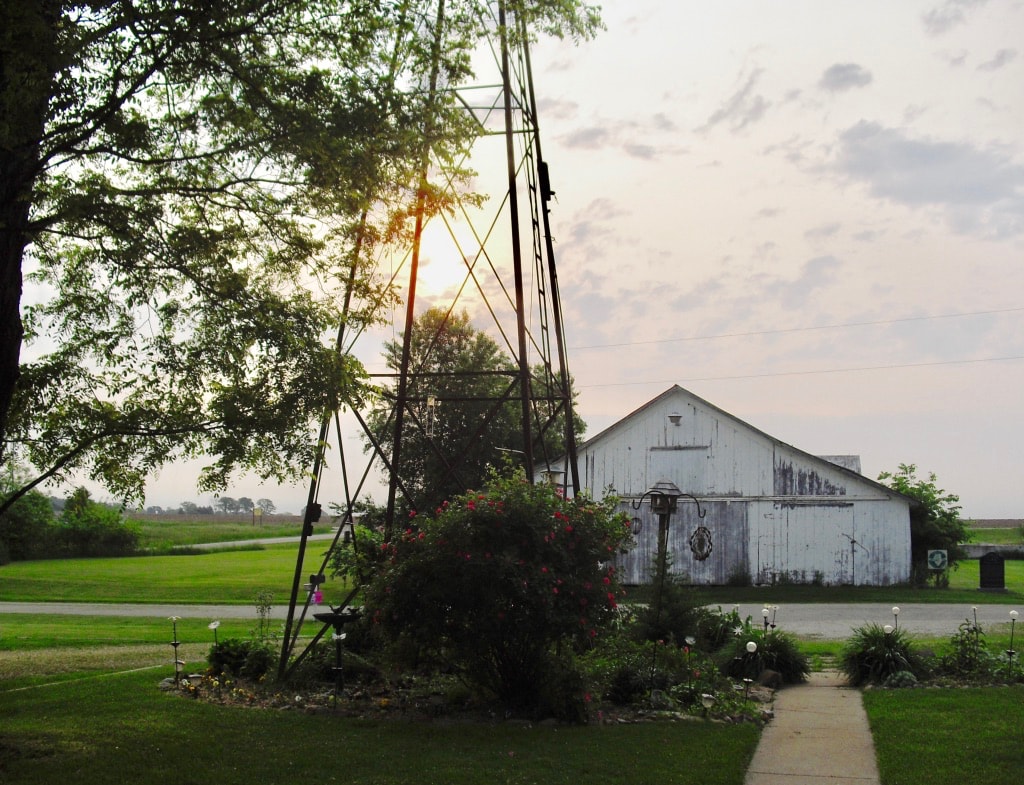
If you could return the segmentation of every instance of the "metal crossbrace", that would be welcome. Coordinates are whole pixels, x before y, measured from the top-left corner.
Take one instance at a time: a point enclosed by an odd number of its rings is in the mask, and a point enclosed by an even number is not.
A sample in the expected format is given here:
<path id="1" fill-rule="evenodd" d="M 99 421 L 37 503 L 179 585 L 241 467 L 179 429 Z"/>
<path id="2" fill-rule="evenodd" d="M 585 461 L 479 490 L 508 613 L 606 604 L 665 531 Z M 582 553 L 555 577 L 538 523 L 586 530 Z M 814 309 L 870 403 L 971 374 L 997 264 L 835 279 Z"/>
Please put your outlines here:
<path id="1" fill-rule="evenodd" d="M 522 463 L 531 482 L 541 467 L 558 472 L 547 444 L 555 423 L 563 424 L 562 484 L 565 492 L 580 492 L 570 380 L 548 208 L 553 197 L 546 163 L 542 158 L 526 23 L 508 8 L 505 0 L 478 2 L 478 10 L 492 31 L 488 41 L 501 83 L 457 88 L 455 98 L 477 120 L 479 139 L 504 138 L 508 185 L 492 216 L 481 221 L 480 212 L 461 198 L 451 174 L 425 150 L 420 195 L 429 173 L 436 178 L 455 204 L 455 215 L 470 229 L 471 248 L 458 238 L 452 216 L 437 214 L 466 270 L 447 311 L 450 317 L 460 299 L 472 293 L 493 320 L 491 327 L 516 363 L 516 371 L 492 371 L 509 379 L 500 396 L 480 400 L 489 404 L 468 439 L 478 438 L 504 404 L 519 402 L 522 414 Z M 415 510 L 415 498 L 396 473 L 403 437 L 410 429 L 427 438 L 453 479 L 458 477 L 458 456 L 446 456 L 436 447 L 431 416 L 424 416 L 425 401 L 409 390 L 423 374 L 421 369 L 411 368 L 406 347 L 398 374 L 376 374 L 373 378 L 394 383 L 382 392 L 394 404 L 387 422 L 392 429 L 394 448 L 389 454 L 370 426 L 361 401 L 345 401 L 344 406 L 357 422 L 370 459 L 352 487 L 338 408 L 325 412 L 321 421 L 284 631 L 278 676 L 285 679 L 333 625 L 326 620 L 301 652 L 296 654 L 300 632 L 313 604 L 314 590 L 321 583 L 337 548 L 356 546 L 355 508 L 373 469 L 382 467 L 390 482 L 385 538 L 389 540 L 398 498 Z M 304 597 L 301 592 L 309 536 L 321 514 L 320 495 L 333 426 L 344 501 L 338 508 L 339 526 L 316 570 L 310 572 Z M 413 325 L 421 234 L 428 217 L 421 197 L 415 210 L 416 228 L 412 244 L 394 266 L 388 286 L 397 288 L 400 274 L 408 274 L 404 335 L 409 337 Z M 365 326 L 349 327 L 352 285 L 343 307 L 336 343 L 338 353 L 351 353 Z M 518 197 L 520 183 L 527 196 L 530 250 L 526 266 L 522 259 Z M 362 588 L 357 582 L 340 604 L 314 616 L 335 620 L 354 611 L 350 606 Z M 364 261 L 361 234 L 351 254 L 350 285 Z M 513 256 L 513 284 L 508 283 L 501 257 Z M 444 0 L 437 0 L 437 29 L 444 20 Z M 536 357 L 542 375 L 533 379 L 529 357 Z M 507 219 L 512 243 L 502 239 L 502 216 Z M 480 94 L 491 96 L 489 101 L 474 103 Z M 431 81 L 431 90 L 438 90 L 436 79 Z M 529 282 L 530 302 L 525 299 Z"/>

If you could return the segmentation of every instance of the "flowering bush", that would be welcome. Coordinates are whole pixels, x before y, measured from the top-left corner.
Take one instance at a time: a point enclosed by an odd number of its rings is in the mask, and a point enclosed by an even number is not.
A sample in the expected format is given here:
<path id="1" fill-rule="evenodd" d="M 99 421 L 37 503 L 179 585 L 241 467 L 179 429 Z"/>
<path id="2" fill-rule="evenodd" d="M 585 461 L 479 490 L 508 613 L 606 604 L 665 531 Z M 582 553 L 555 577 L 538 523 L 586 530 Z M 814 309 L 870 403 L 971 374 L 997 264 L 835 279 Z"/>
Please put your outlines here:
<path id="1" fill-rule="evenodd" d="M 528 484 L 521 476 L 491 475 L 486 491 L 468 493 L 436 509 L 432 515 L 412 514 L 403 535 L 380 546 L 384 557 L 382 569 L 366 591 L 366 611 L 370 622 L 400 651 L 436 657 L 515 710 L 552 710 L 549 694 L 558 694 L 557 703 L 565 705 L 565 685 L 578 681 L 566 666 L 571 652 L 580 650 L 596 639 L 614 616 L 621 590 L 611 559 L 630 539 L 628 518 L 615 512 L 616 500 L 564 499 L 552 486 Z"/>

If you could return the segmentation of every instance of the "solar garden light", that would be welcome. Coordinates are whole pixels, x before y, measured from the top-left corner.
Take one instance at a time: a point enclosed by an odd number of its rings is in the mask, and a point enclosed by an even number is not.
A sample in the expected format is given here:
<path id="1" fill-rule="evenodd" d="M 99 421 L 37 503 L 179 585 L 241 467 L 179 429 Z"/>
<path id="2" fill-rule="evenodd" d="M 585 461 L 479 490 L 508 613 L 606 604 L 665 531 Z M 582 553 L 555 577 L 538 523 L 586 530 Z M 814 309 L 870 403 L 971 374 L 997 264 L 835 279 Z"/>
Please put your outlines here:
<path id="1" fill-rule="evenodd" d="M 756 652 L 758 647 L 756 641 L 748 641 L 745 647 L 747 654 L 753 656 Z M 750 686 L 753 682 L 752 678 L 747 677 L 743 678 L 744 686 L 744 699 L 746 700 L 748 696 Z"/>
<path id="2" fill-rule="evenodd" d="M 898 629 L 898 620 L 900 609 L 898 606 L 892 606 L 892 613 L 894 617 L 894 629 Z"/>
<path id="3" fill-rule="evenodd" d="M 713 694 L 703 693 L 701 696 L 701 701 L 704 711 L 704 717 L 707 718 L 710 710 L 713 706 L 715 702 L 715 697 Z"/>
<path id="4" fill-rule="evenodd" d="M 218 645 L 218 637 L 217 630 L 220 625 L 220 620 L 213 620 L 208 626 L 209 629 L 213 631 L 214 635 L 215 642 L 215 646 Z"/>
<path id="5" fill-rule="evenodd" d="M 1011 622 L 1011 631 L 1009 649 L 1007 650 L 1008 662 L 1008 674 L 1012 674 L 1012 665 L 1015 652 L 1013 648 L 1013 644 L 1015 623 L 1019 615 L 1017 610 L 1011 610 L 1009 614 Z"/>
<path id="6" fill-rule="evenodd" d="M 184 663 L 178 656 L 178 649 L 180 642 L 177 638 L 176 624 L 180 617 L 176 616 L 172 616 L 168 619 L 172 621 L 172 640 L 170 644 L 172 646 L 174 653 L 175 679 L 176 685 L 180 680 L 180 670 Z"/>
<path id="7" fill-rule="evenodd" d="M 764 625 L 764 631 L 766 636 L 769 631 L 769 627 L 773 632 L 776 626 L 775 620 L 778 606 L 773 605 L 763 607 L 762 614 Z M 771 619 L 769 622 L 769 615 Z"/>

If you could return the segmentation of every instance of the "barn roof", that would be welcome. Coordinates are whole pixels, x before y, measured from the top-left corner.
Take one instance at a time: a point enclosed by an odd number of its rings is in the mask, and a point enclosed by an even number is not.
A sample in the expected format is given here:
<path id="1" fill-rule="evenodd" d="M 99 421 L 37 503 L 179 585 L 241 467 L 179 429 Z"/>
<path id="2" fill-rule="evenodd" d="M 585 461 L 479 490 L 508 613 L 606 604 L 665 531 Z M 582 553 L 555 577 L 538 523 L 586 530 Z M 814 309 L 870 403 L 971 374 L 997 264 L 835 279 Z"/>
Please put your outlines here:
<path id="1" fill-rule="evenodd" d="M 666 400 L 675 397 L 684 396 L 728 419 L 742 427 L 761 436 L 776 445 L 782 446 L 812 461 L 829 464 L 830 468 L 848 476 L 854 481 L 867 484 L 894 496 L 904 498 L 913 506 L 919 506 L 919 500 L 901 493 L 850 468 L 848 462 L 834 462 L 825 457 L 811 454 L 766 433 L 678 385 L 674 385 L 665 391 L 584 442 L 576 451 L 579 453 L 604 440 L 623 428 L 632 420 L 642 417 L 645 412 Z M 852 456 L 841 456 L 847 458 Z"/>

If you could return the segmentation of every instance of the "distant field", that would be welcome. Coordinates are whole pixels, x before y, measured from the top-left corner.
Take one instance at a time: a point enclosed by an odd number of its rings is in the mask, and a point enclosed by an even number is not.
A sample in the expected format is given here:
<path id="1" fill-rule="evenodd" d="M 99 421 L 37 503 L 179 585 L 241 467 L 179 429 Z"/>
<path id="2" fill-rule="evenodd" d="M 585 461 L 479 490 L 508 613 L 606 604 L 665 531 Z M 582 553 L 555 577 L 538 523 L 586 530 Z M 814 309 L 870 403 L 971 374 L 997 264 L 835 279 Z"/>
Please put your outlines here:
<path id="1" fill-rule="evenodd" d="M 140 546 L 148 550 L 158 550 L 176 546 L 217 542 L 230 542 L 252 539 L 300 535 L 301 521 L 297 516 L 267 516 L 259 525 L 254 525 L 251 518 L 240 519 L 236 516 L 197 516 L 168 514 L 145 516 L 128 516 L 141 530 Z M 330 523 L 326 520 L 314 528 L 318 533 L 329 531 Z"/>
<path id="2" fill-rule="evenodd" d="M 998 528 L 969 528 L 970 538 L 969 542 L 974 543 L 994 544 L 1003 545 L 1020 545 L 1024 546 L 1024 536 L 1019 528 L 1011 527 L 1002 527 Z"/>

